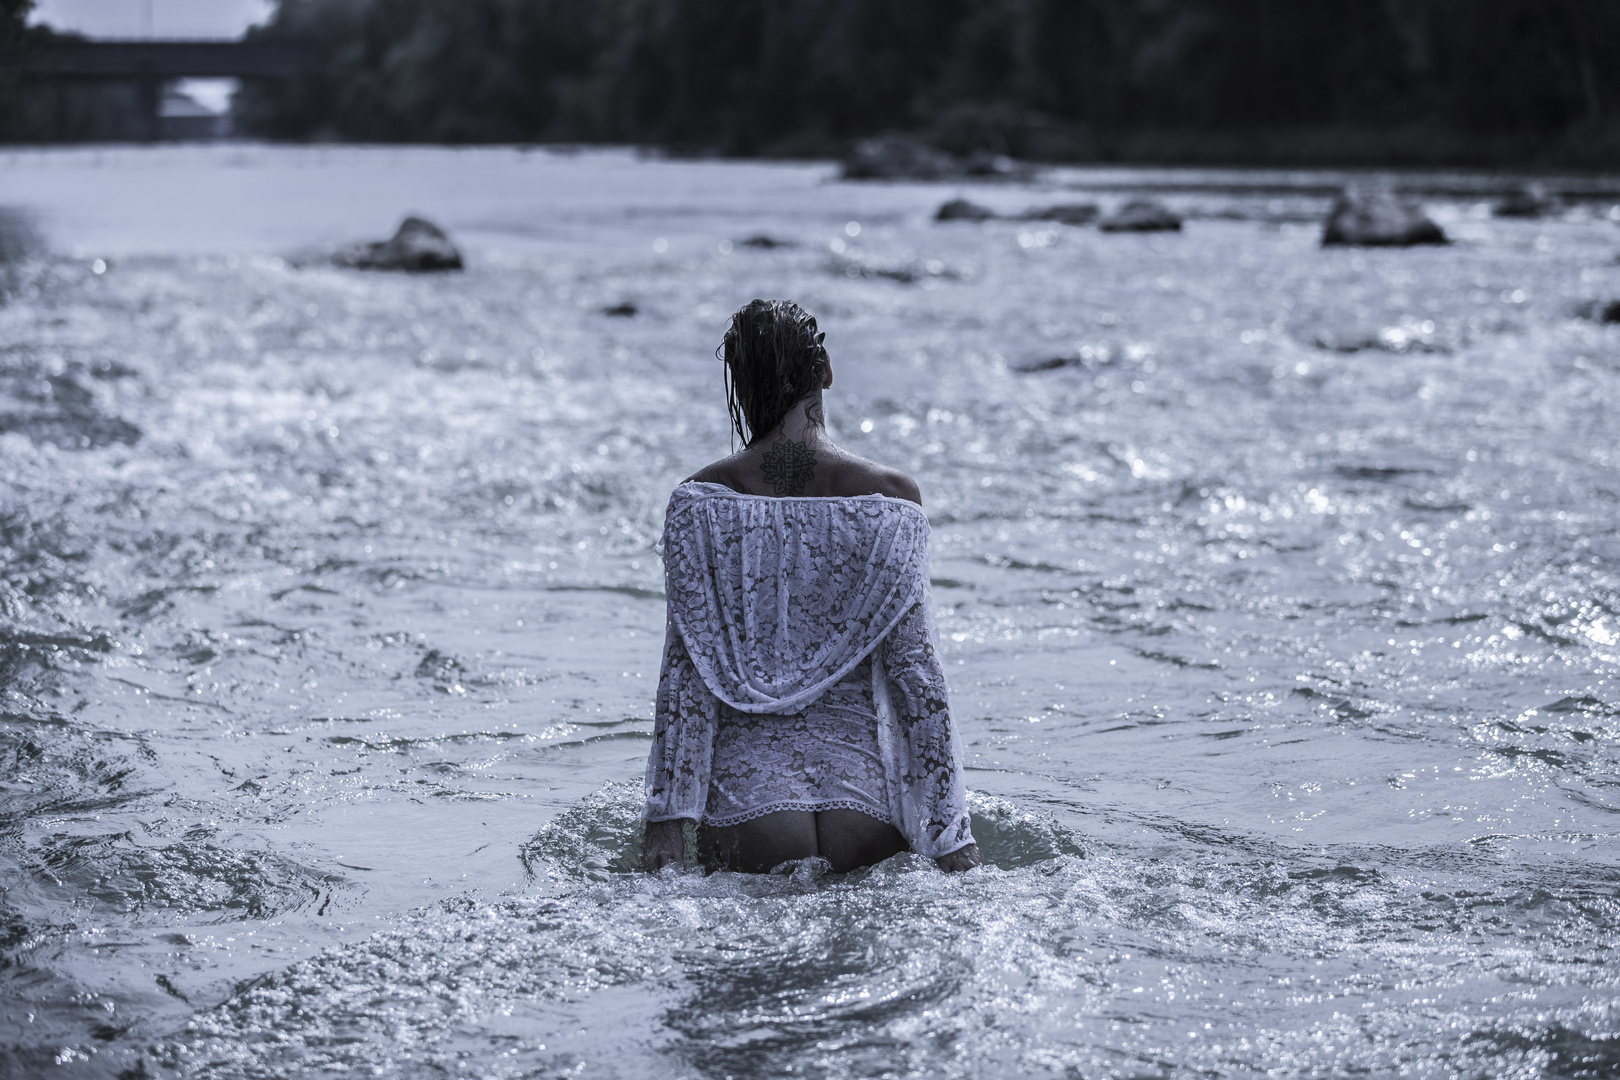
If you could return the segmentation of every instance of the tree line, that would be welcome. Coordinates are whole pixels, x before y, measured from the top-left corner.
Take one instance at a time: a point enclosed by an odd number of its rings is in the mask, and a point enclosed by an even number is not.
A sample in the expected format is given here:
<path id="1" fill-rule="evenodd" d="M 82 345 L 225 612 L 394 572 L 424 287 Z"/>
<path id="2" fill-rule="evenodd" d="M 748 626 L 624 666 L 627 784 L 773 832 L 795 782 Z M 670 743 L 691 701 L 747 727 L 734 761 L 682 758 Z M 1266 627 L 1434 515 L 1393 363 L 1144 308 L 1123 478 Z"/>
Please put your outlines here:
<path id="1" fill-rule="evenodd" d="M 270 138 L 411 142 L 616 142 L 734 155 L 835 155 L 863 136 L 902 129 L 959 154 L 979 150 L 1047 160 L 1224 160 L 1612 164 L 1620 160 L 1620 0 L 280 0 L 270 18 L 250 36 L 305 41 L 318 59 L 305 78 L 249 85 L 238 97 L 238 127 Z"/>
<path id="2" fill-rule="evenodd" d="M 132 138 L 144 129 L 140 100 L 134 85 L 115 82 L 52 83 L 20 75 L 0 61 L 0 143 L 84 141 L 106 141 Z M 35 0 L 0 0 L 0 56 L 28 50 L 60 37 L 47 27 L 27 25 Z"/>
<path id="3" fill-rule="evenodd" d="M 534 141 L 627 142 L 740 155 L 834 154 L 859 137 L 893 129 L 915 131 L 944 149 L 1062 160 L 1157 157 L 1490 160 L 1532 158 L 1595 163 L 1620 159 L 1620 3 L 1610 0 L 853 0 L 282 0 L 260 35 L 313 41 L 322 50 L 319 71 L 300 83 L 257 87 L 243 97 L 242 120 L 251 130 L 271 137 L 436 142 Z"/>

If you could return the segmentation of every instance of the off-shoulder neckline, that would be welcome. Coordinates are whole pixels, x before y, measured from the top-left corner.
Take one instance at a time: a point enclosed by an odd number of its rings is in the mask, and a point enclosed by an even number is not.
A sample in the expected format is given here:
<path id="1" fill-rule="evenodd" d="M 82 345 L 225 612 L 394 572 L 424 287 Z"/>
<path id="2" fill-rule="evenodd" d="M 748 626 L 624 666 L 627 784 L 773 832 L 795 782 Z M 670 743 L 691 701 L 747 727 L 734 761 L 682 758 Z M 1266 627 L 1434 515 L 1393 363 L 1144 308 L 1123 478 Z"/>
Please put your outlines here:
<path id="1" fill-rule="evenodd" d="M 818 503 L 826 504 L 856 501 L 879 500 L 914 509 L 921 513 L 923 508 L 912 501 L 878 493 L 849 496 L 768 496 L 741 492 L 722 484 L 706 481 L 687 480 L 677 485 L 672 494 L 691 488 L 707 489 L 702 493 L 707 497 L 731 497 L 777 503 L 787 502 Z"/>

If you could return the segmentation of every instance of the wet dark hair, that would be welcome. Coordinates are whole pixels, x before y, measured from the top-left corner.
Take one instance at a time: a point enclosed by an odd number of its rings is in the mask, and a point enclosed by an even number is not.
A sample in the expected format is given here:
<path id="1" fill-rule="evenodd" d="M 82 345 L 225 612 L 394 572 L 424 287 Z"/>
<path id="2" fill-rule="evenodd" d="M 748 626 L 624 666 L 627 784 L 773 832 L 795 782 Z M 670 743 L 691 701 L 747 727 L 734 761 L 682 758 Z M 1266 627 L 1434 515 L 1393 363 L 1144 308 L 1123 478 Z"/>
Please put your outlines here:
<path id="1" fill-rule="evenodd" d="M 789 411 L 803 398 L 821 389 L 828 357 L 815 319 L 792 301 L 755 299 L 734 314 L 716 355 L 725 365 L 728 406 L 734 430 L 747 448 L 778 428 Z"/>

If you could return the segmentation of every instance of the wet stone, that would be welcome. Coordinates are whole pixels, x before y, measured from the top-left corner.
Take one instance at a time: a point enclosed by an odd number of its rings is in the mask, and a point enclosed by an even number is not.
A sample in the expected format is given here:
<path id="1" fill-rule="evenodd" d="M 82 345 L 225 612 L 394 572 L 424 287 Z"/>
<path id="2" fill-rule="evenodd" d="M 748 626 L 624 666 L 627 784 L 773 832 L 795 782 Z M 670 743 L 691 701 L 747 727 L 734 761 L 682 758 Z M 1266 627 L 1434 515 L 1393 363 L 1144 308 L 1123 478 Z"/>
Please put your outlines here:
<path id="1" fill-rule="evenodd" d="M 1037 170 L 1030 164 L 1003 154 L 996 154 L 981 150 L 973 153 L 964 161 L 964 171 L 966 175 L 981 179 L 1013 181 L 1026 181 L 1033 178 Z"/>
<path id="2" fill-rule="evenodd" d="M 1128 202 L 1099 222 L 1099 228 L 1106 232 L 1179 231 L 1182 227 L 1182 219 L 1158 201 L 1149 199 L 1136 199 Z"/>
<path id="3" fill-rule="evenodd" d="M 16 208 L 0 206 L 0 265 L 19 261 L 39 251 L 43 245 L 41 237 L 32 215 Z"/>
<path id="4" fill-rule="evenodd" d="M 940 180 L 957 178 L 967 174 L 966 166 L 962 161 L 913 137 L 901 134 L 888 134 L 860 141 L 842 163 L 842 177 L 847 180 Z"/>
<path id="5" fill-rule="evenodd" d="M 1021 374 L 1028 374 L 1059 369 L 1075 365 L 1075 361 L 1069 357 L 1053 356 L 1023 361 L 1010 365 L 1012 370 Z"/>
<path id="6" fill-rule="evenodd" d="M 358 269 L 391 270 L 411 272 L 458 270 L 463 269 L 463 260 L 460 252 L 442 229 L 423 218 L 412 216 L 403 221 L 390 240 L 358 244 L 339 251 L 332 260 L 339 265 Z"/>
<path id="7" fill-rule="evenodd" d="M 1053 221 L 1063 224 L 1075 226 L 1089 225 L 1097 221 L 1100 214 L 1099 207 L 1093 203 L 1079 203 L 1077 204 L 1059 204 L 1042 208 L 1034 208 L 1022 215 L 1023 220 L 1040 221 Z"/>
<path id="8" fill-rule="evenodd" d="M 1493 214 L 1498 217 L 1539 218 L 1557 214 L 1562 208 L 1560 201 L 1549 193 L 1542 184 L 1532 183 L 1520 186 L 1504 195 L 1493 207 Z"/>
<path id="9" fill-rule="evenodd" d="M 64 450 L 101 448 L 112 445 L 132 445 L 140 439 L 142 433 L 138 427 L 120 418 L 80 412 L 55 411 L 35 413 L 0 413 L 0 434 L 13 433 L 21 434 L 37 444 L 50 444 Z"/>
<path id="10" fill-rule="evenodd" d="M 940 206 L 935 215 L 935 221 L 982 221 L 992 219 L 997 216 L 993 210 L 965 199 L 958 198 L 950 200 Z"/>
<path id="11" fill-rule="evenodd" d="M 1597 322 L 1607 324 L 1620 323 L 1620 299 L 1614 300 L 1599 300 L 1588 300 L 1575 306 L 1574 313 L 1579 317 L 1590 319 Z"/>
<path id="12" fill-rule="evenodd" d="M 1337 196 L 1326 220 L 1322 240 L 1323 246 L 1407 246 L 1448 243 L 1445 233 L 1415 203 L 1388 189 L 1346 189 Z"/>

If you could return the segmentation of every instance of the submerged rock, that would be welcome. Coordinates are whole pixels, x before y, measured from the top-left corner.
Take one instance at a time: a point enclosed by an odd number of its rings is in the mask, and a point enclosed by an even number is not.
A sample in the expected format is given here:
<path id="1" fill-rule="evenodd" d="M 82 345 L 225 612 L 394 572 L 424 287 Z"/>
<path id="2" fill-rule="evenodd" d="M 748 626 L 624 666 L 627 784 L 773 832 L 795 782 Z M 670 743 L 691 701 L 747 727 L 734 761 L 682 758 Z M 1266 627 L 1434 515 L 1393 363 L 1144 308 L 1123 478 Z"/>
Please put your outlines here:
<path id="1" fill-rule="evenodd" d="M 962 166 L 966 175 L 978 178 L 1020 181 L 1032 178 L 1036 171 L 1033 166 L 1003 154 L 993 154 L 979 150 L 968 157 Z"/>
<path id="2" fill-rule="evenodd" d="M 902 180 L 933 181 L 966 178 L 1019 181 L 1030 179 L 1037 172 L 1034 166 L 1002 154 L 977 151 L 964 158 L 940 149 L 917 137 L 902 133 L 889 133 L 858 142 L 842 163 L 842 178 L 848 180 Z"/>
<path id="3" fill-rule="evenodd" d="M 1544 187 L 1537 183 L 1530 183 L 1521 186 L 1503 196 L 1493 207 L 1494 216 L 1502 217 L 1538 218 L 1556 213 L 1562 208 L 1559 200 L 1548 193 Z"/>
<path id="4" fill-rule="evenodd" d="M 844 179 L 936 180 L 958 178 L 966 174 L 966 167 L 962 161 L 911 136 L 895 133 L 860 141 L 842 163 L 842 175 Z"/>
<path id="5" fill-rule="evenodd" d="M 1083 345 L 1075 352 L 1055 355 L 1037 356 L 1009 364 L 1009 370 L 1019 374 L 1029 374 L 1066 368 L 1078 368 L 1090 370 L 1115 365 L 1122 355 L 1117 345 L 1100 343 Z"/>
<path id="6" fill-rule="evenodd" d="M 20 278 L 19 265 L 43 248 L 42 239 L 32 215 L 26 211 L 0 205 L 0 303 L 18 286 Z"/>
<path id="7" fill-rule="evenodd" d="M 1328 327 L 1320 329 L 1304 338 L 1307 343 L 1325 351 L 1350 354 L 1366 351 L 1379 351 L 1399 354 L 1412 353 L 1448 353 L 1452 350 L 1446 343 L 1436 337 L 1433 321 L 1404 320 L 1401 324 L 1374 328 L 1359 328 L 1351 326 Z"/>
<path id="8" fill-rule="evenodd" d="M 982 221 L 991 219 L 997 216 L 993 210 L 965 199 L 957 198 L 948 201 L 939 207 L 935 215 L 935 221 Z"/>
<path id="9" fill-rule="evenodd" d="M 1018 362 L 1009 365 L 1010 370 L 1020 374 L 1028 374 L 1074 366 L 1076 363 L 1073 358 L 1065 356 L 1051 356 Z"/>
<path id="10" fill-rule="evenodd" d="M 1100 230 L 1111 232 L 1179 231 L 1182 227 L 1182 219 L 1158 201 L 1149 199 L 1136 199 L 1126 203 L 1099 223 Z"/>
<path id="11" fill-rule="evenodd" d="M 83 410 L 52 410 L 54 411 L 0 413 L 0 434 L 18 433 L 36 444 L 51 444 L 62 450 L 94 449 L 114 445 L 133 445 L 141 439 L 143 433 L 136 426 L 120 418 Z"/>
<path id="12" fill-rule="evenodd" d="M 1600 323 L 1620 323 L 1620 300 L 1590 300 L 1576 306 L 1575 313 L 1581 317 L 1588 318 Z"/>
<path id="13" fill-rule="evenodd" d="M 0 265 L 21 261 L 44 247 L 34 216 L 25 210 L 6 206 L 0 206 Z"/>
<path id="14" fill-rule="evenodd" d="M 1100 214 L 1099 207 L 1091 202 L 1077 204 L 1059 204 L 1048 207 L 1031 209 L 1021 216 L 1026 220 L 1054 221 L 1063 224 L 1076 226 L 1087 225 L 1096 221 Z"/>
<path id="15" fill-rule="evenodd" d="M 930 278 L 959 279 L 962 275 L 948 267 L 943 261 L 935 259 L 922 260 L 912 258 L 894 262 L 873 262 L 854 259 L 835 259 L 827 266 L 831 272 L 852 279 L 883 279 L 910 284 Z"/>
<path id="16" fill-rule="evenodd" d="M 414 272 L 463 269 L 462 256 L 448 236 L 437 226 L 422 218 L 411 216 L 404 219 L 392 239 L 354 245 L 337 253 L 333 260 L 339 265 L 361 269 L 394 270 Z"/>
<path id="17" fill-rule="evenodd" d="M 1448 243 L 1445 233 L 1416 204 L 1387 189 L 1346 189 L 1337 196 L 1326 220 L 1322 241 L 1323 246 L 1344 245 L 1367 246 L 1406 246 Z"/>
<path id="18" fill-rule="evenodd" d="M 796 246 L 794 241 L 780 239 L 764 234 L 758 234 L 749 237 L 739 242 L 739 246 L 756 249 L 767 250 Z"/>
<path id="19" fill-rule="evenodd" d="M 639 308 L 632 302 L 626 301 L 601 309 L 604 315 L 616 317 L 633 317 L 637 315 Z"/>

